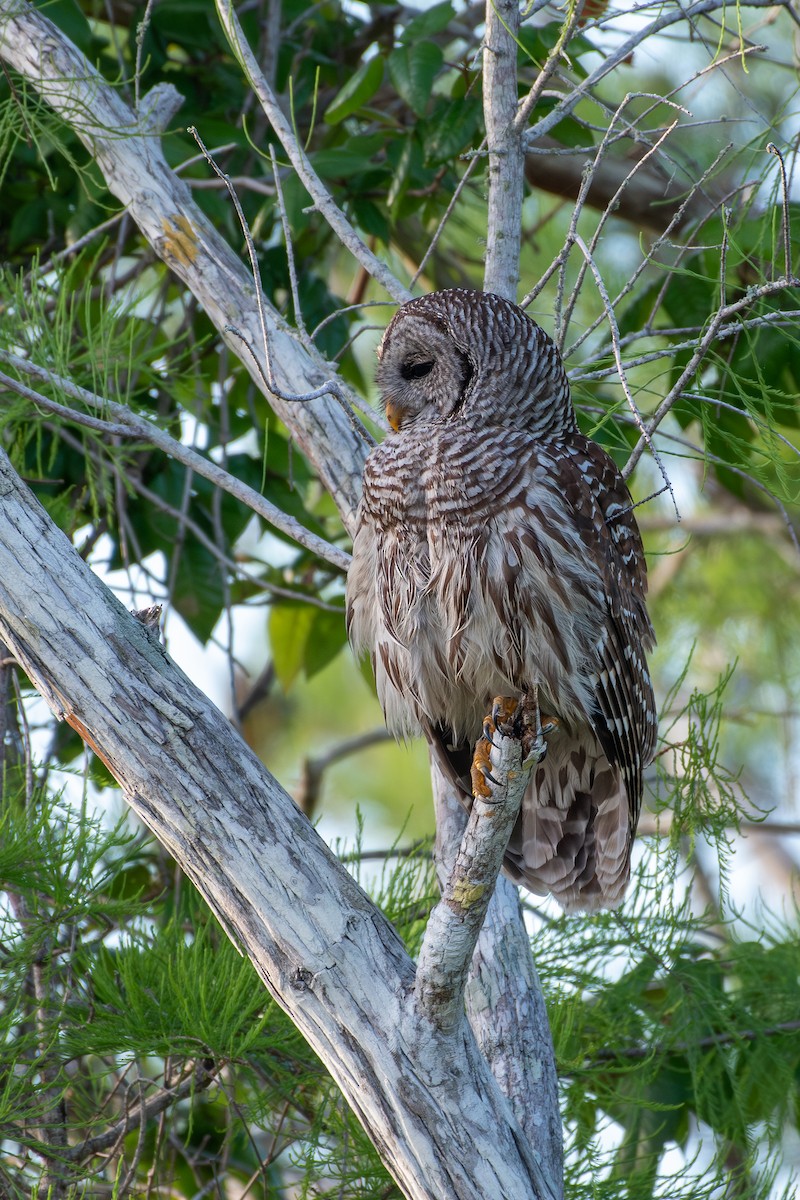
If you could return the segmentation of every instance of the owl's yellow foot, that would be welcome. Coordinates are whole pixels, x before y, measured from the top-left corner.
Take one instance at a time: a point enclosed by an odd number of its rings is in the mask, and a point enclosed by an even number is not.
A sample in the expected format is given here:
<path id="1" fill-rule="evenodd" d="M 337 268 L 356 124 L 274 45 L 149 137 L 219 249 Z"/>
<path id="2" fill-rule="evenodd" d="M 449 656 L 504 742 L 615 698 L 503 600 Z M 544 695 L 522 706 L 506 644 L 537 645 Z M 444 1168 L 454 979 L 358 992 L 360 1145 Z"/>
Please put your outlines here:
<path id="1" fill-rule="evenodd" d="M 522 767 L 528 768 L 542 761 L 547 753 L 546 736 L 558 729 L 559 721 L 555 716 L 542 714 L 538 702 L 538 689 L 534 688 L 531 693 L 527 693 L 520 699 L 504 696 L 495 697 L 492 704 L 492 712 L 484 719 L 482 735 L 476 743 L 471 770 L 471 779 L 474 796 L 485 799 L 491 795 L 490 783 L 498 783 L 491 773 L 491 749 L 494 744 L 494 733 L 520 738 L 522 743 L 523 755 Z"/>
<path id="2" fill-rule="evenodd" d="M 478 740 L 476 744 L 471 767 L 471 777 L 473 796 L 482 799 L 488 799 L 492 793 L 488 783 L 497 783 L 491 772 L 491 764 L 490 755 L 492 744 L 491 735 L 487 736 L 487 728 L 490 718 L 484 723 L 484 733 Z"/>

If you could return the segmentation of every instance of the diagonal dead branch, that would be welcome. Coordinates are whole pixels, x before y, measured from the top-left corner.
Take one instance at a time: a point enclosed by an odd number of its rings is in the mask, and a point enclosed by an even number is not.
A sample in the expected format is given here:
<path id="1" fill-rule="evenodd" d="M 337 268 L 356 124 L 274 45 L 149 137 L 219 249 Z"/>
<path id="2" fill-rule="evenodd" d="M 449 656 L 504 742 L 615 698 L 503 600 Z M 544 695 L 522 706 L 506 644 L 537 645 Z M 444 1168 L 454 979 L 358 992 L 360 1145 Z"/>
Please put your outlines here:
<path id="1" fill-rule="evenodd" d="M 414 969 L 398 936 L 220 712 L 194 686 L 88 568 L 13 471 L 0 450 L 0 494 L 5 521 L 0 522 L 0 634 L 54 712 L 82 735 L 119 781 L 131 805 L 197 885 L 225 927 L 242 946 L 264 982 L 327 1065 L 409 1200 L 479 1200 L 494 1195 L 543 1200 L 550 1194 L 539 1182 L 542 1172 L 465 1025 L 447 1037 L 418 1007 L 413 987 Z"/>
<path id="2" fill-rule="evenodd" d="M 38 10 L 22 0 L 0 19 L 0 56 L 31 83 L 78 135 L 104 175 L 110 192 L 118 197 L 158 255 L 201 303 L 210 319 L 238 354 L 242 344 L 228 332 L 234 326 L 255 347 L 260 337 L 252 282 L 240 261 L 193 200 L 188 185 L 169 167 L 153 130 L 143 130 L 139 118 L 63 33 Z M 360 491 L 360 477 L 369 442 L 347 422 L 338 403 L 325 396 L 306 404 L 289 405 L 267 392 L 267 398 L 316 469 L 338 507 L 346 527 L 352 529 Z M 305 351 L 271 307 L 266 312 L 276 380 L 285 393 L 300 395 L 315 390 L 331 375 L 321 356 Z M 260 358 L 247 354 L 242 360 L 260 389 L 264 390 Z"/>

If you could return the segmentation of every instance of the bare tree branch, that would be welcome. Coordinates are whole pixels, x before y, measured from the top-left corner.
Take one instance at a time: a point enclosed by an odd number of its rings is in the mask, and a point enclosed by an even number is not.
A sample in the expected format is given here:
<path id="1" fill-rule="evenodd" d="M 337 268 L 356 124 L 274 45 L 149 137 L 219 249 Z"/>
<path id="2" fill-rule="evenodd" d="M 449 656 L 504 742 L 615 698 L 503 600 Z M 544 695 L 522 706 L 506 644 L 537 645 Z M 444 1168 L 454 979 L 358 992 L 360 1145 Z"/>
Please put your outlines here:
<path id="1" fill-rule="evenodd" d="M 394 277 L 385 264 L 372 253 L 343 214 L 314 170 L 306 154 L 299 144 L 256 60 L 246 40 L 230 0 L 216 0 L 218 15 L 229 42 L 245 73 L 250 84 L 295 170 L 318 209 L 340 241 L 356 258 L 374 279 L 398 302 L 410 299 L 412 293 Z"/>
<path id="2" fill-rule="evenodd" d="M 780 293 L 790 286 L 800 286 L 800 281 L 793 278 L 784 278 L 751 288 L 740 298 L 719 308 L 710 321 L 703 336 L 695 345 L 694 352 L 688 363 L 646 424 L 641 436 L 634 447 L 622 472 L 624 479 L 629 477 L 658 427 L 691 382 L 710 347 L 718 337 L 720 329 L 738 313 L 752 306 L 755 301 Z"/>
<path id="3" fill-rule="evenodd" d="M 542 991 L 531 953 L 530 940 L 524 924 L 518 889 L 503 876 L 499 878 L 477 941 L 465 994 L 468 1018 L 479 1045 L 527 1137 L 558 1195 L 563 1189 L 563 1139 L 558 1098 L 558 1085 L 552 1037 Z M 446 886 L 467 824 L 467 816 L 451 782 L 442 775 L 435 758 L 431 761 L 436 823 L 435 859 L 442 889 Z"/>
<path id="4" fill-rule="evenodd" d="M 477 796 L 473 801 L 469 821 L 440 900 L 429 919 L 418 961 L 415 989 L 420 1005 L 437 1027 L 452 1032 L 464 1018 L 464 987 L 475 947 L 501 867 L 503 858 L 528 783 L 529 771 L 521 769 L 522 749 L 519 740 L 495 733 L 491 753 L 491 773 L 494 780 L 489 787 L 490 794 L 485 800 Z"/>
<path id="5" fill-rule="evenodd" d="M 55 108 L 72 123 L 106 175 L 110 188 L 121 198 L 159 254 L 188 285 L 228 340 L 230 325 L 242 331 L 250 346 L 259 345 L 253 288 L 242 267 L 194 205 L 187 189 L 168 168 L 154 139 L 141 137 L 135 116 L 54 26 L 23 3 L 0 28 L 0 54 L 30 79 Z M 355 437 L 337 406 L 326 398 L 302 405 L 289 405 L 270 395 L 270 403 L 293 432 L 334 497 L 348 528 L 352 528 L 367 440 Z M 301 351 L 270 308 L 268 338 L 278 384 L 284 392 L 297 393 L 311 391 L 325 379 L 325 365 Z M 484 987 L 501 995 L 507 990 L 499 983 L 489 986 L 489 965 L 496 961 L 507 968 L 524 944 L 528 962 L 521 978 L 537 986 L 521 924 L 512 931 L 516 950 L 510 951 L 502 922 L 482 935 L 489 947 L 484 955 Z M 507 1023 L 508 1038 L 492 1060 L 506 1056 L 502 1079 L 514 1079 L 514 1056 L 533 1043 L 540 1030 L 514 1030 Z M 183 835 L 169 829 L 168 818 L 149 816 L 162 840 L 177 849 Z M 483 1194 L 529 1195 L 528 1188 L 516 1179 L 508 1188 L 490 1182 Z M 523 1060 L 516 1082 L 541 1074 L 535 1058 Z M 431 1196 L 451 1194 L 437 1185 L 442 1167 L 438 1165 L 428 1175 Z M 491 1012 L 473 1015 L 487 1033 L 481 1044 L 491 1045 Z M 554 1089 L 545 1122 L 550 1127 L 559 1120 Z M 252 377 L 263 386 L 262 366 L 244 356 Z M 519 1003 L 515 1011 L 524 1028 L 531 1008 Z M 369 1125 L 358 1095 L 354 1111 Z M 546 1056 L 553 1056 L 545 1021 Z M 495 1128 L 499 1117 L 496 1113 L 483 1128 Z M 483 1167 L 472 1176 L 479 1183 L 486 1175 Z M 541 997 L 536 998 L 537 1011 L 545 1013 Z M 543 1124 L 541 1116 L 529 1126 L 535 1130 Z M 508 1161 L 518 1162 L 519 1146 Z M 454 1142 L 447 1154 L 460 1154 Z M 544 1161 L 554 1157 L 552 1149 L 542 1156 Z M 206 825 L 199 814 L 197 828 Z M 92 735 L 82 725 L 83 737 Z"/>
<path id="6" fill-rule="evenodd" d="M 486 259 L 484 289 L 516 301 L 519 276 L 524 164 L 520 134 L 514 124 L 517 107 L 516 37 L 519 27 L 519 0 L 487 0 L 483 60 L 484 88 L 484 117 L 489 158 L 489 182 Z"/>

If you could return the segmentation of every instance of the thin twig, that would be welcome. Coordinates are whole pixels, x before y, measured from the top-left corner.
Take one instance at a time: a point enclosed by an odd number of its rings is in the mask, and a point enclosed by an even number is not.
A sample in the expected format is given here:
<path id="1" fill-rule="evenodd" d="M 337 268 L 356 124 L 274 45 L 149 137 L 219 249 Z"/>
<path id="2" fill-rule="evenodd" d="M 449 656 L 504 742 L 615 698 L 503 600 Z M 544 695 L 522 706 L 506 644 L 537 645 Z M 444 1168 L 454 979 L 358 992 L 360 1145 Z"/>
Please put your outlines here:
<path id="1" fill-rule="evenodd" d="M 147 0 L 144 14 L 141 20 L 137 25 L 135 42 L 136 46 L 134 77 L 134 108 L 138 112 L 140 105 L 140 86 L 142 70 L 142 59 L 144 39 L 150 22 L 154 0 Z"/>
<path id="2" fill-rule="evenodd" d="M 304 323 L 300 301 L 297 276 L 289 223 L 275 153 L 274 146 L 270 144 L 269 151 L 280 218 L 284 237 L 295 321 L 295 325 L 304 345 L 309 349 L 310 343 Z"/>
<path id="3" fill-rule="evenodd" d="M 732 149 L 732 143 L 728 143 L 720 151 L 712 163 L 689 193 L 682 204 L 673 215 L 668 224 L 656 240 L 649 248 L 647 253 L 612 302 L 615 310 L 623 299 L 632 292 L 642 274 L 650 264 L 656 261 L 656 256 L 668 240 L 673 231 L 681 226 L 685 214 L 698 190 L 702 189 L 705 182 L 716 170 L 722 160 Z M 601 313 L 565 351 L 565 357 L 569 358 L 591 335 L 604 321 Z M 661 295 L 653 302 L 653 313 L 657 312 L 661 302 Z M 650 328 L 649 320 L 644 327 Z"/>
<path id="4" fill-rule="evenodd" d="M 411 293 L 368 248 L 339 208 L 313 168 L 305 152 L 299 145 L 293 131 L 246 40 L 230 0 L 216 0 L 219 17 L 229 41 L 266 115 L 296 172 L 312 199 L 315 207 L 328 223 L 337 237 L 377 282 L 400 303 L 411 298 Z"/>
<path id="5" fill-rule="evenodd" d="M 478 149 L 476 155 L 471 158 L 455 189 L 448 205 L 410 283 L 410 288 L 414 288 L 423 272 L 428 261 L 433 253 L 463 191 L 479 159 L 478 155 L 482 153 L 486 146 L 486 139 L 484 139 Z"/>
<path id="6" fill-rule="evenodd" d="M 324 772 L 330 767 L 344 758 L 372 747 L 392 740 L 392 735 L 384 728 L 379 728 L 343 741 L 334 746 L 324 754 L 313 758 L 306 758 L 303 762 L 295 799 L 300 809 L 309 817 L 314 811 L 318 802 Z"/>
<path id="7" fill-rule="evenodd" d="M 599 1048 L 594 1057 L 594 1061 L 635 1060 L 652 1059 L 659 1055 L 682 1056 L 697 1050 L 707 1049 L 719 1046 L 734 1045 L 739 1042 L 751 1042 L 763 1037 L 772 1037 L 787 1033 L 795 1033 L 800 1031 L 800 1020 L 789 1020 L 761 1030 L 748 1029 L 723 1031 L 705 1036 L 696 1040 L 644 1046 L 634 1046 L 614 1048 Z"/>
<path id="8" fill-rule="evenodd" d="M 608 221 L 626 187 L 648 160 L 655 155 L 678 125 L 677 119 L 661 133 L 657 140 L 642 157 L 637 160 L 620 184 L 601 215 L 589 244 L 589 252 L 593 256 Z M 565 315 L 559 318 L 559 349 L 562 349 L 567 330 L 581 289 L 588 263 L 584 261 L 579 271 Z M 599 164 L 608 144 L 605 136 L 599 147 L 592 167 L 587 171 L 582 188 L 583 198 L 588 193 L 593 173 Z M 625 107 L 633 100 L 649 94 L 637 93 L 628 93 L 612 117 L 609 133 L 622 114 Z M 573 217 L 570 230 L 570 241 L 574 241 L 577 230 L 577 218 Z M 688 111 L 676 104 L 671 105 L 683 112 Z"/>
<path id="9" fill-rule="evenodd" d="M 628 61 L 640 45 L 670 26 L 687 21 L 693 21 L 724 6 L 724 0 L 697 0 L 692 4 L 662 9 L 657 17 L 648 24 L 636 28 L 635 32 L 615 46 L 608 54 L 604 55 L 601 63 L 593 70 L 532 127 L 525 134 L 526 142 L 534 142 L 553 130 L 565 117 L 570 115 L 586 95 L 591 95 L 597 84 L 623 62 Z M 775 0 L 750 0 L 750 7 L 763 8 L 771 6 Z"/>
<path id="10" fill-rule="evenodd" d="M 635 422 L 647 444 L 658 466 L 672 500 L 677 520 L 680 521 L 680 515 L 671 482 L 658 452 L 651 441 L 645 424 L 631 392 L 621 354 L 619 342 L 619 330 L 615 315 L 601 274 L 591 254 L 580 236 L 575 234 L 575 243 L 583 253 L 594 277 L 597 288 L 603 302 L 608 321 L 617 370 L 622 388 Z"/>
<path id="11" fill-rule="evenodd" d="M 194 138 L 208 163 L 225 185 L 232 201 L 245 239 L 255 290 L 256 302 L 266 370 L 262 366 L 248 339 L 233 326 L 226 326 L 226 330 L 239 338 L 248 349 L 268 390 L 279 399 L 285 402 L 307 402 L 327 394 L 332 395 L 348 408 L 347 400 L 337 379 L 331 379 L 309 393 L 291 394 L 284 392 L 276 382 L 272 368 L 266 314 L 266 304 L 254 242 L 238 196 L 228 177 L 215 162 L 206 149 L 195 127 L 189 127 L 188 131 Z"/>
<path id="12" fill-rule="evenodd" d="M 774 143 L 769 142 L 766 147 L 767 152 L 774 155 L 778 159 L 781 177 L 782 193 L 782 228 L 784 247 L 784 279 L 789 280 L 792 274 L 790 235 L 789 187 L 783 155 Z"/>
<path id="13" fill-rule="evenodd" d="M 514 120 L 516 132 L 522 136 L 527 121 L 543 94 L 545 87 L 558 67 L 567 46 L 582 15 L 582 4 L 572 3 L 562 26 L 558 39 L 550 51 L 543 67 L 525 99 L 520 104 Z"/>
<path id="14" fill-rule="evenodd" d="M 639 440 L 634 447 L 623 471 L 623 477 L 629 477 L 657 428 L 685 390 L 686 385 L 693 377 L 709 348 L 717 337 L 720 327 L 743 310 L 753 305 L 755 301 L 777 294 L 789 286 L 800 286 L 800 281 L 789 278 L 771 282 L 749 289 L 745 295 L 719 309 L 714 315 L 704 335 L 696 346 L 694 353 L 684 369 L 650 419 Z M 729 464 L 729 469 L 735 469 Z"/>
<path id="15" fill-rule="evenodd" d="M 238 196 L 228 176 L 221 170 L 207 151 L 196 129 L 190 126 L 189 130 L 210 166 L 225 185 L 233 203 L 244 235 L 251 266 L 251 273 L 255 288 L 257 311 L 261 335 L 264 363 L 255 352 L 250 340 L 234 325 L 225 325 L 225 331 L 235 337 L 246 347 L 267 390 L 279 400 L 288 403 L 308 403 L 329 394 L 337 401 L 347 417 L 354 431 L 364 437 L 364 431 L 354 414 L 345 392 L 338 379 L 332 377 L 315 389 L 302 393 L 289 393 L 280 387 L 273 373 L 266 314 L 266 301 L 263 290 L 254 242 Z M 307 349 L 311 348 L 305 329 L 301 327 L 301 340 Z M 294 297 L 297 301 L 297 314 L 300 310 L 295 281 Z M 287 237 L 287 252 L 291 254 L 290 241 Z"/>

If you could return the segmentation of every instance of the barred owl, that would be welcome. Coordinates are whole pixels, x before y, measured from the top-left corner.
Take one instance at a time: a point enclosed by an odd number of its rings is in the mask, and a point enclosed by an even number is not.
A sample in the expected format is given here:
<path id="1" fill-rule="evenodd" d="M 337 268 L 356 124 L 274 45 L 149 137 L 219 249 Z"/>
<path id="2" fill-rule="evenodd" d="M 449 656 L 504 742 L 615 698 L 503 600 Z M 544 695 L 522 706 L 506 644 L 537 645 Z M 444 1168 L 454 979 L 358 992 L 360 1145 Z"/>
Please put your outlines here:
<path id="1" fill-rule="evenodd" d="M 347 630 L 356 654 L 369 652 L 387 725 L 399 737 L 422 732 L 470 804 L 469 763 L 494 697 L 518 697 L 537 690 L 541 710 L 557 718 L 545 755 L 534 767 L 503 864 L 508 876 L 540 895 L 550 891 L 567 911 L 614 907 L 622 901 L 629 875 L 631 846 L 641 803 L 643 769 L 653 758 L 656 728 L 654 701 L 645 655 L 655 640 L 645 603 L 646 568 L 630 495 L 612 459 L 578 430 L 565 370 L 554 343 L 518 306 L 491 294 L 455 289 L 425 295 L 401 307 L 388 326 L 378 352 L 378 382 L 391 431 L 367 460 L 347 587 Z"/>

